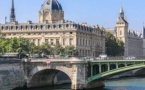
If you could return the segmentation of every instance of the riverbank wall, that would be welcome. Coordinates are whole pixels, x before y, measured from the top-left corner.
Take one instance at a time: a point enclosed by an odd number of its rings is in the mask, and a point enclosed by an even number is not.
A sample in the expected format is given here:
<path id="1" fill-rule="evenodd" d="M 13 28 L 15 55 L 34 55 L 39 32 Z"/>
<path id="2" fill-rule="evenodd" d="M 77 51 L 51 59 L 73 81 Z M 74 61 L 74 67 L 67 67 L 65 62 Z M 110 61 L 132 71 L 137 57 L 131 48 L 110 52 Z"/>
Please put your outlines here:
<path id="1" fill-rule="evenodd" d="M 23 67 L 21 63 L 21 61 L 0 61 L 0 83 L 1 81 L 0 86 L 0 90 L 11 90 L 17 87 L 23 87 L 25 83 L 25 79 L 24 75 L 25 77 L 23 70 L 24 72 Z"/>

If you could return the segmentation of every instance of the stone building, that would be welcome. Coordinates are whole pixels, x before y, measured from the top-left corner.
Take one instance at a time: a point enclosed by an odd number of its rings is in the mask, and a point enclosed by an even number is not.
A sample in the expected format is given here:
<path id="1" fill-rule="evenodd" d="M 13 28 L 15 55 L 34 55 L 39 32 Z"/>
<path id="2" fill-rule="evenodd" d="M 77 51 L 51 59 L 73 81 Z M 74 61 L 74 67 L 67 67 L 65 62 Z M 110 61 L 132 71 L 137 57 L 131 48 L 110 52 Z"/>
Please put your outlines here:
<path id="1" fill-rule="evenodd" d="M 73 46 L 78 50 L 79 54 L 79 56 L 97 56 L 102 53 L 105 53 L 105 40 L 104 31 L 103 31 L 98 27 L 100 26 L 90 26 L 86 24 L 88 23 L 78 24 L 77 23 L 70 21 L 65 21 L 64 18 L 64 12 L 60 3 L 56 0 L 46 0 L 41 7 L 40 11 L 39 12 L 39 21 L 38 23 L 34 23 L 31 21 L 26 22 L 28 23 L 19 23 L 16 19 L 14 4 L 14 1 L 12 0 L 12 5 L 10 18 L 10 22 L 6 22 L 5 24 L 0 24 L 0 31 L 6 35 L 6 38 L 17 37 L 22 37 L 30 39 L 33 42 L 38 46 L 43 44 L 44 43 L 48 43 L 51 45 L 59 44 L 65 47 L 66 46 Z"/>
<path id="2" fill-rule="evenodd" d="M 120 11 L 119 16 L 116 23 L 116 27 L 112 29 L 106 29 L 107 31 L 111 33 L 116 37 L 124 42 L 125 52 L 124 51 L 124 56 L 144 56 L 143 51 L 143 42 L 142 33 L 136 32 L 138 31 L 130 30 L 129 28 L 129 24 L 126 18 L 125 17 L 123 8 L 121 8 Z"/>

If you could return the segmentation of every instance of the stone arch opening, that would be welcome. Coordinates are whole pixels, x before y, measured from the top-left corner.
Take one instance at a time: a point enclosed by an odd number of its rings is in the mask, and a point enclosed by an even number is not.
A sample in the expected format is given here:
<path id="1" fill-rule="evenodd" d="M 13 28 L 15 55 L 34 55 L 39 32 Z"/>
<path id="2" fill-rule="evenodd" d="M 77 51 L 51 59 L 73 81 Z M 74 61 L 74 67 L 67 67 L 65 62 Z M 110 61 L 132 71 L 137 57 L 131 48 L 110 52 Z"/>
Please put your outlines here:
<path id="1" fill-rule="evenodd" d="M 56 85 L 67 84 L 65 83 L 71 84 L 71 79 L 66 73 L 59 70 L 53 69 L 45 69 L 40 71 L 39 71 L 33 75 L 31 79 L 28 84 L 29 89 L 30 88 L 41 87 L 52 86 Z M 70 85 L 69 87 L 71 87 Z"/>
<path id="2" fill-rule="evenodd" d="M 110 66 L 110 70 L 116 69 L 116 64 L 111 64 Z"/>

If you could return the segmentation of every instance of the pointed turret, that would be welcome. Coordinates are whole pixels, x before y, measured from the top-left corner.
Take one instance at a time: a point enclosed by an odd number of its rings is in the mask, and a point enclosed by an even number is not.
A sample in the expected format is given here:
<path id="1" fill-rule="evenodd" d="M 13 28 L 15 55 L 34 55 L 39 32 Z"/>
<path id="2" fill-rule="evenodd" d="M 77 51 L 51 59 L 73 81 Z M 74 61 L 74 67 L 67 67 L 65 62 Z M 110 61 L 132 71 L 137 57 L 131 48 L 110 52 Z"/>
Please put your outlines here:
<path id="1" fill-rule="evenodd" d="M 117 23 L 124 23 L 128 24 L 128 23 L 124 14 L 124 11 L 122 7 L 121 7 L 118 19 Z"/>
<path id="2" fill-rule="evenodd" d="M 120 13 L 120 17 L 124 18 L 124 11 L 122 7 L 121 6 Z"/>
<path id="3" fill-rule="evenodd" d="M 12 0 L 12 5 L 10 17 L 10 22 L 15 22 L 16 21 L 15 12 L 14 4 L 14 0 Z"/>
<path id="4" fill-rule="evenodd" d="M 142 36 L 143 34 L 143 39 L 145 39 L 145 31 L 144 22 L 143 24 L 143 32 Z"/>

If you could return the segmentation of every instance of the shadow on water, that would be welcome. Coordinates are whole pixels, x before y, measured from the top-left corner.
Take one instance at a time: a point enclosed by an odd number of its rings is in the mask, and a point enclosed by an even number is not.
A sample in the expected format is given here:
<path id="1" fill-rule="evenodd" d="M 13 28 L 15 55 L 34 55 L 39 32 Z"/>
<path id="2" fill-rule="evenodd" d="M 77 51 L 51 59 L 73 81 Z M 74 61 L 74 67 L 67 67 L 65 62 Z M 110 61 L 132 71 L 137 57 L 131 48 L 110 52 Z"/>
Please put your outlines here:
<path id="1" fill-rule="evenodd" d="M 64 84 L 62 85 L 49 86 L 45 87 L 31 88 L 16 88 L 12 90 L 71 90 L 70 87 L 71 89 L 71 84 Z"/>
<path id="2" fill-rule="evenodd" d="M 58 85 L 45 87 L 33 88 L 26 88 L 28 89 L 24 88 L 17 88 L 12 90 L 72 90 L 70 89 L 71 85 L 69 84 L 65 84 L 63 85 Z M 102 88 L 98 88 L 94 89 L 88 89 L 91 90 L 110 90 L 112 89 Z"/>

